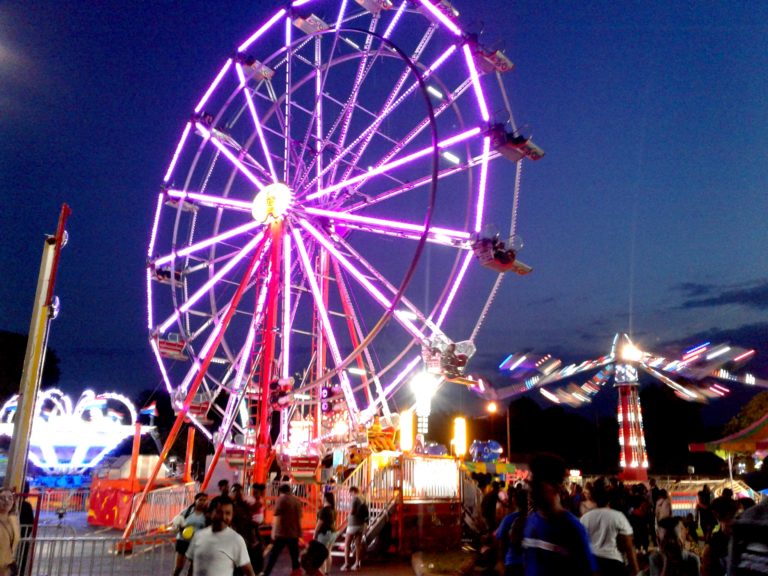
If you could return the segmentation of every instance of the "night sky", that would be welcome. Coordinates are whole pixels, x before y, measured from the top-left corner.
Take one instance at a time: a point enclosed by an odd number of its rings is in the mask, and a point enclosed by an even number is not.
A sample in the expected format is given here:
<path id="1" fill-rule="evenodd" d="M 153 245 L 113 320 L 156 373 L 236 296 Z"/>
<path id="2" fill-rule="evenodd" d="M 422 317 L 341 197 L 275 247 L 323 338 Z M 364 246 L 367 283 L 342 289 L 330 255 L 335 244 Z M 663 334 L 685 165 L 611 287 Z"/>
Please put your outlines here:
<path id="1" fill-rule="evenodd" d="M 510 2 L 506 0 L 455 1 L 464 26 L 481 34 L 482 42 L 505 50 L 517 68 L 506 78 L 518 122 L 548 153 L 542 161 L 524 164 L 518 229 L 526 244 L 521 257 L 536 269 L 530 276 L 507 278 L 480 337 L 473 369 L 491 371 L 509 352 L 531 349 L 577 360 L 608 354 L 614 332 L 630 332 L 640 347 L 661 353 L 710 338 L 759 348 L 751 369 L 768 377 L 768 225 L 768 139 L 764 133 L 768 122 L 768 4 L 748 2 Z M 189 2 L 5 2 L 0 5 L 0 222 L 0 329 L 27 332 L 44 234 L 53 233 L 62 201 L 71 204 L 70 241 L 63 254 L 57 288 L 63 310 L 53 325 L 50 343 L 61 359 L 61 385 L 75 393 L 86 387 L 140 391 L 160 384 L 145 332 L 144 263 L 156 194 L 185 120 L 223 61 L 276 7 L 277 2 Z M 514 165 L 494 164 L 496 186 L 512 186 Z"/>

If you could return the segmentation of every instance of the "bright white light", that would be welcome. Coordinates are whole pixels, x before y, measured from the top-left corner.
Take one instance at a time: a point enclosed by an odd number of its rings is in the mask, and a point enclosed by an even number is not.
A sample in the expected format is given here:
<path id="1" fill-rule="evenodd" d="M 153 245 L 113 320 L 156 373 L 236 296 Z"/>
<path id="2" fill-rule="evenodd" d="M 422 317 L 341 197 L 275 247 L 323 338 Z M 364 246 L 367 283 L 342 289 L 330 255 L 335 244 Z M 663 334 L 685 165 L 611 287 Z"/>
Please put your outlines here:
<path id="1" fill-rule="evenodd" d="M 432 85 L 428 85 L 427 87 L 427 91 L 434 96 L 442 100 L 444 96 L 442 92 L 433 86 Z"/>
<path id="2" fill-rule="evenodd" d="M 448 151 L 442 151 L 442 156 L 447 160 L 455 165 L 457 165 L 461 163 L 461 159 L 459 157 L 452 153 Z"/>
<path id="3" fill-rule="evenodd" d="M 411 379 L 411 389 L 414 394 L 416 401 L 416 412 L 417 416 L 424 418 L 429 416 L 431 409 L 431 400 L 438 388 L 439 384 L 438 378 L 426 372 L 419 372 Z"/>
<path id="4" fill-rule="evenodd" d="M 353 375 L 364 376 L 368 373 L 365 371 L 367 370 L 356 367 L 352 367 L 347 369 L 348 373 Z"/>
<path id="5" fill-rule="evenodd" d="M 282 219 L 291 205 L 292 195 L 290 188 L 282 183 L 273 183 L 263 188 L 254 198 L 251 211 L 255 221 L 265 223 L 269 220 L 277 220 Z"/>
<path id="6" fill-rule="evenodd" d="M 709 361 L 723 355 L 731 350 L 732 349 L 728 346 L 724 346 L 722 347 L 717 349 L 706 356 L 706 360 Z"/>
<path id="7" fill-rule="evenodd" d="M 437 391 L 439 380 L 432 375 L 426 372 L 419 372 L 411 379 L 411 389 L 417 399 L 422 398 L 431 399 Z"/>
<path id="8" fill-rule="evenodd" d="M 621 352 L 622 359 L 628 361 L 640 361 L 643 356 L 643 352 L 632 344 L 625 344 L 622 349 Z"/>

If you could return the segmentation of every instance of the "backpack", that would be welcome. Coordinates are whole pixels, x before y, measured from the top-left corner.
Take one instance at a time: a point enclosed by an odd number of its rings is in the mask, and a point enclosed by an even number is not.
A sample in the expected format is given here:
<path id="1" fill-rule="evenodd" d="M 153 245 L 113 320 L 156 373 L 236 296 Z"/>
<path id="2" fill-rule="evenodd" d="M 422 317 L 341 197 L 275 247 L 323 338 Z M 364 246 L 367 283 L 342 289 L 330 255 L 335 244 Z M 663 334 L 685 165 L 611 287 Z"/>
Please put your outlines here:
<path id="1" fill-rule="evenodd" d="M 182 519 L 181 526 L 179 526 L 177 531 L 179 536 L 183 530 L 185 526 L 185 520 L 191 515 L 195 508 L 195 504 L 191 504 L 185 509 L 180 513 Z"/>
<path id="2" fill-rule="evenodd" d="M 362 524 L 369 522 L 369 509 L 368 504 L 364 501 L 362 501 L 359 507 L 357 512 L 356 517 Z"/>

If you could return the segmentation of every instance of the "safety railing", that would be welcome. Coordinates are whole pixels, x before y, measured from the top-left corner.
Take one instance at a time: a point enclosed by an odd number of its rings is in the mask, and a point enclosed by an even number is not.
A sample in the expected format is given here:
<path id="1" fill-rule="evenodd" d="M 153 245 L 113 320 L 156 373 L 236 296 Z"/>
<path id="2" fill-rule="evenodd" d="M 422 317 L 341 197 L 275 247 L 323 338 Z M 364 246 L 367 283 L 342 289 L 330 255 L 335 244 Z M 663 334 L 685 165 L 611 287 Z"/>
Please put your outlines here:
<path id="1" fill-rule="evenodd" d="M 46 489 L 36 493 L 32 493 L 28 495 L 27 500 L 32 504 L 33 508 L 37 508 L 37 499 L 41 500 L 39 510 L 42 512 L 47 512 L 62 513 L 87 512 L 90 493 L 90 489 L 85 489 Z"/>
<path id="2" fill-rule="evenodd" d="M 459 460 L 444 458 L 435 458 L 416 456 L 403 457 L 403 474 L 402 487 L 404 500 L 459 500 L 461 496 Z"/>
<path id="3" fill-rule="evenodd" d="M 16 558 L 20 576 L 145 576 L 149 574 L 171 574 L 175 559 L 174 538 L 170 536 L 122 540 L 118 537 L 106 538 L 80 536 L 74 537 L 63 537 L 41 534 L 34 538 L 24 538 L 20 540 Z"/>
<path id="4" fill-rule="evenodd" d="M 131 534 L 136 536 L 149 534 L 164 530 L 174 517 L 193 502 L 197 487 L 194 482 L 166 487 L 154 490 L 148 493 L 147 498 L 141 509 Z M 134 510 L 140 493 L 133 496 L 132 510 Z"/>
<path id="5" fill-rule="evenodd" d="M 482 522 L 481 505 L 483 494 L 476 481 L 474 481 L 466 469 L 461 469 L 459 473 L 460 479 L 462 506 L 465 518 L 470 527 L 476 531 L 480 531 Z"/>
<path id="6" fill-rule="evenodd" d="M 349 490 L 353 486 L 358 488 L 365 495 L 364 489 L 370 484 L 370 474 L 371 458 L 368 457 L 336 488 L 337 529 L 341 529 L 347 525 L 349 515 L 351 510 L 353 498 L 351 496 Z"/>

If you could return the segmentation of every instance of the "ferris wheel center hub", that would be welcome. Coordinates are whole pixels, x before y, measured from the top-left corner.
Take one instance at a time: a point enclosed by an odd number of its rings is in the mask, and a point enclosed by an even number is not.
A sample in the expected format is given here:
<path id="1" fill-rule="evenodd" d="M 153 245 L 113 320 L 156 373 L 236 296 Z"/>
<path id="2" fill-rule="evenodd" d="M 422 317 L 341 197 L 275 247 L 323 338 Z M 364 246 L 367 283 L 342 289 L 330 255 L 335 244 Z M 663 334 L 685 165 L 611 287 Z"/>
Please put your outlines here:
<path id="1" fill-rule="evenodd" d="M 264 223 L 270 221 L 282 219 L 292 205 L 292 191 L 288 186 L 282 183 L 274 183 L 266 186 L 256 194 L 251 208 L 252 216 L 256 221 Z"/>

